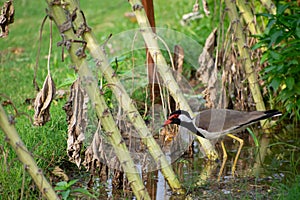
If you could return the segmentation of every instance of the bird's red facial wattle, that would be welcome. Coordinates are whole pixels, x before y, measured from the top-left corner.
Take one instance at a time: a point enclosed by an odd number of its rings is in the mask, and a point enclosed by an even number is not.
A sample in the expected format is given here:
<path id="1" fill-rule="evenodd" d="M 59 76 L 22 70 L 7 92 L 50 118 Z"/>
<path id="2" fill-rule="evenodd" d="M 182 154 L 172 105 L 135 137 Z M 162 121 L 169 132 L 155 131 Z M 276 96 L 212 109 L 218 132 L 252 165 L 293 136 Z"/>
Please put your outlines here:
<path id="1" fill-rule="evenodd" d="M 163 126 L 165 126 L 169 124 L 172 124 L 173 120 L 173 119 L 177 119 L 179 116 L 179 114 L 175 114 L 170 116 L 169 117 L 166 121 L 165 121 Z"/>

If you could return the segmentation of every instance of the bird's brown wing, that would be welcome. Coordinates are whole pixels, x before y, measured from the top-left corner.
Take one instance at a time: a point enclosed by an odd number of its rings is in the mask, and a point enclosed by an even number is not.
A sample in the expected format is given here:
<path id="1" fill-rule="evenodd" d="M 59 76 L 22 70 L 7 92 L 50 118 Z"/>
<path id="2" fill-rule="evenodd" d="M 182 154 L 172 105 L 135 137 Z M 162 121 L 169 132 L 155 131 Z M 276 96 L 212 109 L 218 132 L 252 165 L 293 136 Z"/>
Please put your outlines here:
<path id="1" fill-rule="evenodd" d="M 196 116 L 195 121 L 195 125 L 199 128 L 200 128 L 209 132 L 220 132 L 228 130 L 232 130 L 237 129 L 241 127 L 255 122 L 265 117 L 265 113 L 261 111 L 245 112 L 238 111 L 225 109 L 210 109 L 201 112 Z"/>

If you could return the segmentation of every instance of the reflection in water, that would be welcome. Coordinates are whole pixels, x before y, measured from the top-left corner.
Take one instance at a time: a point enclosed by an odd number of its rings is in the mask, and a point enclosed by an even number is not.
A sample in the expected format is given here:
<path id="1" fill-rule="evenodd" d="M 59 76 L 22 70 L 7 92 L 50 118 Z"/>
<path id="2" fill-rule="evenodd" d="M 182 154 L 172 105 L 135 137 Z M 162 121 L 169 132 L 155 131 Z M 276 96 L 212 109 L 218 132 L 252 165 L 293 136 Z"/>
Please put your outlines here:
<path id="1" fill-rule="evenodd" d="M 226 137 L 224 139 L 228 155 L 228 161 L 225 167 L 223 176 L 220 182 L 216 181 L 219 171 L 221 162 L 210 162 L 200 153 L 198 144 L 195 141 L 193 146 L 193 153 L 187 153 L 182 156 L 172 164 L 174 170 L 178 178 L 185 188 L 187 192 L 184 197 L 180 197 L 172 193 L 161 171 L 155 171 L 143 174 L 143 180 L 145 180 L 146 187 L 152 199 L 180 199 L 211 198 L 222 199 L 247 197 L 256 199 L 258 194 L 261 199 L 267 198 L 272 199 L 270 191 L 275 190 L 271 185 L 275 182 L 283 183 L 300 172 L 300 140 L 296 138 L 300 135 L 300 129 L 287 129 L 287 128 L 276 132 L 271 135 L 270 142 L 267 149 L 265 161 L 263 164 L 263 170 L 259 177 L 256 178 L 252 175 L 254 162 L 258 149 L 255 145 L 251 136 L 246 132 L 239 134 L 239 137 L 243 138 L 245 144 L 242 150 L 236 168 L 237 177 L 232 179 L 231 172 L 231 166 L 235 157 L 236 151 L 238 147 L 238 143 Z M 113 198 L 120 197 L 120 192 L 114 193 L 117 190 L 111 190 L 110 178 L 107 183 L 106 193 L 108 198 Z M 216 145 L 218 152 L 222 152 L 220 144 L 218 142 Z M 131 197 L 123 191 L 123 197 Z"/>
<path id="2" fill-rule="evenodd" d="M 170 189 L 164 178 L 164 177 L 161 172 L 160 170 L 158 173 L 157 187 L 156 198 L 157 199 L 168 199 L 171 197 L 169 196 L 167 191 L 171 190 Z"/>

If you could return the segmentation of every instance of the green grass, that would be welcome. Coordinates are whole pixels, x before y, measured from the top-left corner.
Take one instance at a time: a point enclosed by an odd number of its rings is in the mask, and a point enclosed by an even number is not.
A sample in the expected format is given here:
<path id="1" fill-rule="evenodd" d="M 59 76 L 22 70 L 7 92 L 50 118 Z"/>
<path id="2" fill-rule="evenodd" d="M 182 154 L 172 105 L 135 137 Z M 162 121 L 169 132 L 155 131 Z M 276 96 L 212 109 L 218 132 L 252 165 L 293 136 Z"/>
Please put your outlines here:
<path id="1" fill-rule="evenodd" d="M 13 2 L 16 10 L 15 15 L 15 22 L 9 26 L 10 31 L 9 36 L 0 40 L 0 94 L 6 94 L 17 108 L 19 112 L 24 112 L 32 116 L 34 112 L 33 107 L 25 102 L 25 100 L 34 98 L 36 93 L 32 83 L 36 58 L 38 50 L 39 40 L 39 31 L 42 20 L 45 15 L 46 1 L 32 1 L 22 0 Z M 61 109 L 67 99 L 58 99 L 52 103 L 51 110 L 51 121 L 42 127 L 35 127 L 31 125 L 29 119 L 23 115 L 16 119 L 16 127 L 24 143 L 33 154 L 38 164 L 43 170 L 48 178 L 53 179 L 53 185 L 55 185 L 57 177 L 53 177 L 51 173 L 55 166 L 59 166 L 64 169 L 72 167 L 76 171 L 76 165 L 67 162 L 68 158 L 66 154 L 67 126 L 65 118 L 65 112 Z M 87 19 L 88 24 L 94 32 L 100 43 L 104 41 L 111 32 L 114 35 L 127 30 L 138 28 L 137 24 L 131 22 L 122 15 L 126 12 L 131 12 L 131 7 L 127 1 L 119 1 L 115 0 L 105 1 L 99 1 L 94 0 L 82 3 L 81 8 L 84 12 Z M 172 1 L 162 1 L 154 0 L 155 8 L 156 26 L 174 29 L 187 35 L 201 44 L 203 44 L 206 38 L 214 27 L 218 26 L 217 21 L 218 15 L 214 15 L 196 22 L 192 22 L 189 26 L 180 26 L 180 20 L 182 15 L 191 11 L 194 2 L 182 1 L 178 0 Z M 5 141 L 5 136 L 0 130 L 0 199 L 19 199 L 21 190 L 24 189 L 24 199 L 36 199 L 40 195 L 33 183 L 29 175 L 25 172 L 25 180 L 24 187 L 22 185 L 24 171 L 22 165 L 18 160 L 16 155 L 9 145 Z M 57 47 L 55 44 L 61 40 L 56 27 L 54 25 L 53 38 L 54 43 L 51 64 L 51 72 L 54 80 L 57 86 L 64 85 L 68 82 L 68 78 L 74 76 L 74 71 L 68 67 L 72 64 L 67 56 L 65 62 L 61 62 L 61 47 Z M 46 56 L 48 52 L 49 38 L 49 23 L 47 22 L 44 29 L 37 78 L 39 86 L 42 87 L 43 81 L 47 74 L 47 63 Z M 11 107 L 5 107 L 8 114 L 14 115 L 15 114 Z M 1 96 L 1 103 L 7 99 Z M 292 187 L 297 190 L 296 185 Z M 78 171 L 81 174 L 84 170 Z M 291 189 L 288 191 L 295 192 Z"/>
<path id="2" fill-rule="evenodd" d="M 300 177 L 299 175 L 294 178 L 296 179 L 291 181 L 294 183 L 290 184 L 280 184 L 281 193 L 279 197 L 279 199 L 283 199 L 292 200 L 299 198 L 300 194 Z"/>

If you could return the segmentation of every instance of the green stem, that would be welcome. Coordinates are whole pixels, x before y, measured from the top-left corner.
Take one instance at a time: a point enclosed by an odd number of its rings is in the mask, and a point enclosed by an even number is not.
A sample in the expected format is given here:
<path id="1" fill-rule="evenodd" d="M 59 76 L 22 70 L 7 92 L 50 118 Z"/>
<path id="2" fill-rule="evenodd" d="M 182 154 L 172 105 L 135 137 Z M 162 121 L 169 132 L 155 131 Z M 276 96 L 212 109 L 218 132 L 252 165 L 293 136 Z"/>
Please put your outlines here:
<path id="1" fill-rule="evenodd" d="M 241 59 L 244 61 L 244 67 L 248 81 L 249 85 L 256 107 L 257 110 L 266 110 L 265 106 L 260 89 L 258 82 L 257 76 L 251 62 L 249 49 L 247 46 L 247 42 L 244 35 L 242 26 L 241 25 L 236 7 L 236 6 L 233 1 L 229 0 L 225 0 L 226 5 L 228 10 L 229 17 L 230 17 L 234 33 L 236 44 L 237 44 Z M 263 160 L 265 156 L 264 153 L 266 153 L 265 148 L 267 145 L 264 144 L 260 149 L 259 154 L 256 158 L 256 162 L 254 165 L 254 174 L 259 174 L 261 164 L 262 164 L 264 160 Z M 267 134 L 268 130 L 267 129 L 269 126 L 269 122 L 268 124 L 266 120 L 263 120 L 259 122 Z"/>
<path id="2" fill-rule="evenodd" d="M 118 78 L 114 75 L 115 71 L 111 67 L 103 49 L 101 48 L 91 30 L 83 33 L 82 37 L 87 43 L 87 48 L 95 60 L 101 61 L 98 66 L 98 67 L 103 74 L 106 80 L 110 84 L 115 86 L 111 88 L 121 106 L 129 119 L 133 124 L 138 132 L 144 143 L 147 147 L 151 155 L 157 164 L 157 165 L 161 167 L 162 174 L 163 174 L 173 191 L 181 194 L 186 193 L 182 187 L 171 166 L 165 156 L 160 147 L 155 140 L 152 135 L 131 99 L 127 93 L 125 89 Z M 84 20 L 82 15 L 78 15 L 76 20 L 74 22 L 75 27 L 79 27 L 84 24 Z M 69 7 L 70 10 L 74 10 L 75 8 L 79 8 L 77 1 L 71 0 Z"/>
<path id="3" fill-rule="evenodd" d="M 251 3 L 246 3 L 245 0 L 237 0 L 237 5 L 242 16 L 243 16 L 244 20 L 246 23 L 246 25 L 249 29 L 251 33 L 251 34 L 255 35 L 257 34 L 261 34 L 261 32 L 258 26 L 256 26 L 255 21 L 256 21 L 254 16 L 249 5 Z"/>
<path id="4" fill-rule="evenodd" d="M 234 41 L 235 39 L 240 54 L 240 58 L 244 63 L 244 67 L 248 81 L 249 85 L 256 107 L 257 110 L 265 110 L 265 105 L 263 100 L 258 82 L 256 72 L 255 74 L 254 66 L 252 66 L 249 49 L 247 46 L 247 42 L 242 28 L 237 10 L 236 5 L 233 1 L 229 0 L 225 0 L 226 5 L 228 9 L 228 14 L 231 21 L 232 26 L 232 30 L 234 30 Z"/>
<path id="5" fill-rule="evenodd" d="M 137 199 L 151 199 L 136 168 L 128 150 L 123 139 L 107 106 L 103 95 L 100 95 L 98 88 L 97 81 L 94 77 L 90 69 L 87 61 L 84 57 L 80 57 L 76 55 L 81 47 L 83 45 L 76 43 L 72 43 L 68 50 L 70 55 L 73 62 L 78 68 L 78 73 L 80 78 L 83 82 L 84 87 L 90 99 L 98 117 L 101 122 L 101 124 L 106 132 L 109 141 L 113 147 L 116 154 L 120 162 L 122 167 L 125 172 L 131 187 Z M 49 13 L 59 29 L 67 24 L 66 10 L 61 7 L 64 5 L 53 5 L 51 0 L 47 0 L 48 5 L 49 9 Z M 64 30 L 62 34 L 64 35 L 64 40 L 70 41 L 78 40 L 72 29 L 71 29 Z M 69 1 L 68 4 L 70 7 L 73 2 Z"/>
<path id="6" fill-rule="evenodd" d="M 12 147 L 18 156 L 19 160 L 23 163 L 25 169 L 30 175 L 33 179 L 36 184 L 43 195 L 46 198 L 50 200 L 54 200 L 59 199 L 52 187 L 44 176 L 42 171 L 37 165 L 34 159 L 31 154 L 26 147 L 19 136 L 15 128 L 9 121 L 1 104 L 0 105 L 0 126 L 2 129 L 6 136 L 6 140 Z"/>
<path id="7" fill-rule="evenodd" d="M 164 84 L 168 89 L 170 93 L 174 99 L 179 105 L 181 109 L 185 110 L 193 115 L 193 113 L 182 92 L 173 76 L 172 72 L 165 60 L 160 50 L 159 46 L 157 42 L 157 38 L 153 32 L 151 28 L 145 12 L 141 3 L 140 0 L 129 0 L 138 22 L 141 30 L 142 35 L 156 66 L 158 66 L 158 71 L 164 82 Z M 208 158 L 214 160 L 218 157 L 216 151 L 214 147 L 210 142 L 210 141 L 200 137 L 197 137 L 203 148 Z"/>

